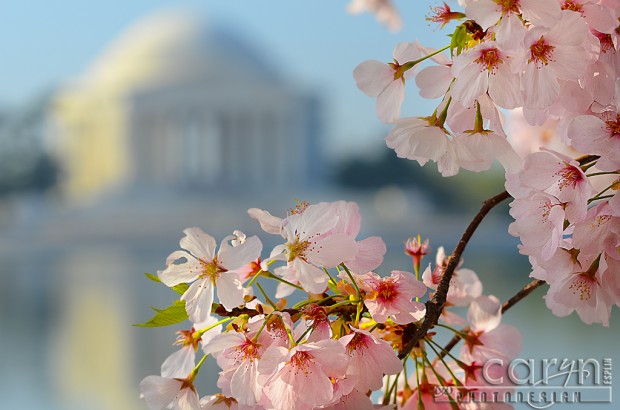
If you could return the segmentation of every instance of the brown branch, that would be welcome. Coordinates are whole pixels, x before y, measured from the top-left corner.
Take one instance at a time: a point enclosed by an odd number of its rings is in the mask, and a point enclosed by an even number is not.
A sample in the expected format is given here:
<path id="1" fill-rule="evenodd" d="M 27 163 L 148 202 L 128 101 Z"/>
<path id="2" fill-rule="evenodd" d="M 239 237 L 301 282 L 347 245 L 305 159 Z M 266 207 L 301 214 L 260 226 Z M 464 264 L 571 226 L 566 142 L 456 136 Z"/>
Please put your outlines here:
<path id="1" fill-rule="evenodd" d="M 511 298 L 505 302 L 502 306 L 502 313 L 504 313 L 513 306 L 545 283 L 545 281 L 536 279 L 526 285 L 518 292 Z"/>
<path id="2" fill-rule="evenodd" d="M 520 290 L 511 298 L 504 303 L 501 310 L 503 314 L 504 313 L 513 306 L 545 283 L 544 281 L 536 279 L 526 285 Z M 455 347 L 462 338 L 459 334 L 455 334 L 442 350 L 438 358 L 444 358 L 450 350 Z M 468 325 L 460 330 L 461 333 L 468 333 L 470 329 Z"/>
<path id="3" fill-rule="evenodd" d="M 398 355 L 400 359 L 406 358 L 411 351 L 427 334 L 429 330 L 437 324 L 440 315 L 445 305 L 451 279 L 466 246 L 481 222 L 491 209 L 511 196 L 505 191 L 497 195 L 484 201 L 480 210 L 475 216 L 467 228 L 452 254 L 449 258 L 448 264 L 436 291 L 432 299 L 426 302 L 426 314 L 422 323 L 416 330 L 414 335 L 406 344 Z"/>
<path id="4" fill-rule="evenodd" d="M 243 315 L 247 315 L 248 317 L 252 317 L 266 313 L 260 309 L 256 309 L 244 307 L 236 307 L 229 311 L 222 305 L 217 303 L 212 303 L 212 312 L 222 317 L 237 317 Z M 350 305 L 343 305 L 329 310 L 329 315 L 334 315 L 339 314 L 351 317 L 355 316 L 357 307 L 352 304 Z M 302 309 L 286 308 L 277 311 L 289 313 L 291 317 L 302 313 Z M 320 304 L 320 306 L 329 307 L 335 303 L 332 299 Z"/>

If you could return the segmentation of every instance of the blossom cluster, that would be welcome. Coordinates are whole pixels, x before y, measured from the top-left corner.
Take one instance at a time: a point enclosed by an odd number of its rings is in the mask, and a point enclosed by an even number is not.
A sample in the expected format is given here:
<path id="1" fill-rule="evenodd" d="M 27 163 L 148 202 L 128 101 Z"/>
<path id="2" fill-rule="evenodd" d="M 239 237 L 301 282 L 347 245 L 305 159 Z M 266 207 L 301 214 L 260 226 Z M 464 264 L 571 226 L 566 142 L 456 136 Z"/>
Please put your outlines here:
<path id="1" fill-rule="evenodd" d="M 402 361 L 397 357 L 412 327 L 424 319 L 426 308 L 420 300 L 426 293 L 435 291 L 447 266 L 445 252 L 439 247 L 434 268 L 430 263 L 420 275 L 421 259 L 430 252 L 428 242 L 413 237 L 405 244 L 405 252 L 411 256 L 415 273 L 393 269 L 388 277 L 376 274 L 387 248 L 380 237 L 358 238 L 362 218 L 354 202 L 337 201 L 332 203 L 300 204 L 284 218 L 279 218 L 266 211 L 253 208 L 247 211 L 267 233 L 282 236 L 283 243 L 273 248 L 266 259 L 261 259 L 262 243 L 256 236 L 248 237 L 239 231 L 224 238 L 218 249 L 214 238 L 197 227 L 186 229 L 178 250 L 169 255 L 166 268 L 158 273 L 157 280 L 181 293 L 180 301 L 192 327 L 178 332 L 177 349 L 163 362 L 160 374 L 146 377 L 140 385 L 142 395 L 150 409 L 198 409 L 221 408 L 246 409 L 334 409 L 417 408 L 420 403 L 435 403 L 435 387 L 453 386 L 474 391 L 485 382 L 481 374 L 484 363 L 490 359 L 510 360 L 518 354 L 522 341 L 516 328 L 501 324 L 501 303 L 493 296 L 483 295 L 482 284 L 474 272 L 459 266 L 454 273 L 442 318 L 446 327 L 458 333 L 452 326 L 467 326 L 461 335 L 465 342 L 458 358 L 443 348 L 433 335 L 429 335 Z M 207 356 L 213 356 L 221 370 L 217 383 L 222 392 L 200 398 L 194 381 Z M 267 295 L 260 282 L 272 279 L 279 283 L 275 301 Z M 291 307 L 283 296 L 302 291 L 306 298 Z M 371 392 L 383 390 L 382 404 L 373 404 Z M 455 312 L 453 307 L 468 308 L 467 320 Z M 253 296 L 255 285 L 262 296 Z M 432 361 L 430 352 L 437 353 Z M 199 351 L 203 357 L 197 362 Z"/>
<path id="2" fill-rule="evenodd" d="M 361 217 L 356 203 L 341 201 L 329 203 L 300 203 L 282 218 L 255 207 L 247 212 L 265 232 L 281 238 L 281 243 L 264 255 L 261 239 L 235 231 L 220 242 L 197 227 L 186 229 L 178 250 L 168 256 L 164 270 L 148 277 L 171 288 L 181 297 L 142 326 L 162 326 L 189 321 L 191 326 L 178 332 L 177 350 L 163 361 L 160 374 L 148 376 L 140 384 L 141 395 L 150 409 L 341 409 L 488 408 L 480 394 L 511 391 L 505 366 L 488 367 L 491 362 L 508 363 L 521 349 L 520 331 L 501 322 L 506 305 L 487 293 L 475 272 L 461 266 L 460 252 L 447 256 L 440 246 L 434 264 L 422 265 L 423 258 L 430 253 L 428 242 L 414 236 L 405 243 L 404 252 L 411 257 L 413 269 L 382 269 L 386 246 L 380 237 L 359 238 Z M 458 20 L 449 44 L 437 51 L 415 42 L 397 44 L 392 62 L 364 61 L 352 72 L 360 90 L 375 99 L 378 119 L 393 125 L 385 141 L 397 156 L 420 163 L 435 162 L 442 176 L 455 176 L 461 169 L 477 172 L 490 169 L 496 159 L 505 171 L 506 197 L 512 196 L 510 234 L 520 237 L 519 252 L 528 256 L 532 266 L 531 276 L 550 285 L 545 302 L 554 315 L 565 316 L 575 311 L 584 322 L 608 325 L 612 306 L 620 303 L 620 96 L 620 0 L 458 0 L 464 10 L 454 11 L 446 4 L 433 8 L 429 19 L 444 26 Z M 440 100 L 436 109 L 428 116 L 400 117 L 406 86 L 414 81 L 422 97 Z M 402 23 L 390 0 L 352 0 L 348 9 L 354 13 L 369 10 L 394 30 Z M 219 365 L 218 393 L 200 397 L 195 379 L 209 356 Z M 527 126 L 508 138 L 506 112 L 514 120 L 518 115 Z M 279 283 L 271 298 L 261 284 L 271 279 Z M 438 327 L 455 335 L 446 345 Z M 450 351 L 460 339 L 464 342 L 458 354 Z M 461 395 L 478 399 L 461 402 Z M 288 304 L 292 294 L 300 302 Z"/>
<path id="3" fill-rule="evenodd" d="M 452 11 L 449 6 L 436 7 L 429 19 L 445 25 L 452 20 L 466 20 L 452 33 L 452 43 L 441 50 L 432 50 L 415 42 L 397 44 L 392 62 L 364 61 L 353 71 L 357 84 L 365 94 L 376 98 L 377 114 L 382 121 L 394 124 L 385 141 L 400 156 L 423 164 L 434 160 L 443 176 L 453 176 L 463 169 L 477 172 L 489 169 L 496 158 L 506 172 L 506 190 L 514 198 L 510 213 L 516 219 L 508 231 L 521 239 L 520 253 L 530 256 L 533 277 L 545 281 L 550 285 L 545 301 L 555 315 L 565 316 L 575 311 L 584 322 L 608 325 L 612 306 L 620 304 L 620 166 L 620 0 L 459 0 L 463 12 Z M 399 117 L 406 85 L 414 80 L 422 97 L 441 100 L 435 112 L 426 117 Z M 503 114 L 512 110 L 527 123 L 517 134 L 528 141 L 507 137 Z M 536 127 L 545 127 L 545 138 L 535 138 Z M 425 60 L 434 62 L 419 71 L 419 64 Z"/>

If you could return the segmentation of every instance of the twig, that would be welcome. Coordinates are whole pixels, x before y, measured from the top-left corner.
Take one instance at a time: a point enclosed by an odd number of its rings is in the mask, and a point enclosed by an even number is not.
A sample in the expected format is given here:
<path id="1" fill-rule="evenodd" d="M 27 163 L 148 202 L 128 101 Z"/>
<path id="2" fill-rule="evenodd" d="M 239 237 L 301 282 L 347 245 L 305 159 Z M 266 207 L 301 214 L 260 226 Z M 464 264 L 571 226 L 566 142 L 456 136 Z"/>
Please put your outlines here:
<path id="1" fill-rule="evenodd" d="M 416 330 L 414 335 L 403 348 L 399 354 L 400 359 L 406 358 L 413 348 L 426 336 L 428 332 L 438 321 L 440 315 L 445 305 L 450 281 L 466 246 L 481 222 L 491 209 L 506 199 L 510 197 L 509 192 L 504 191 L 499 194 L 484 201 L 483 205 L 469 225 L 463 235 L 449 259 L 447 266 L 433 298 L 425 303 L 426 307 L 426 314 L 422 323 Z"/>
<path id="2" fill-rule="evenodd" d="M 502 306 L 502 313 L 504 313 L 513 306 L 521 300 L 530 294 L 545 283 L 545 281 L 539 280 L 537 279 L 532 281 L 526 285 L 520 290 L 511 298 L 505 302 Z M 439 357 L 442 358 L 453 348 L 455 347 L 457 343 L 461 340 L 461 336 L 459 334 L 455 334 L 449 342 L 445 346 L 440 353 Z M 461 329 L 460 334 L 469 332 L 470 328 L 468 326 Z"/>

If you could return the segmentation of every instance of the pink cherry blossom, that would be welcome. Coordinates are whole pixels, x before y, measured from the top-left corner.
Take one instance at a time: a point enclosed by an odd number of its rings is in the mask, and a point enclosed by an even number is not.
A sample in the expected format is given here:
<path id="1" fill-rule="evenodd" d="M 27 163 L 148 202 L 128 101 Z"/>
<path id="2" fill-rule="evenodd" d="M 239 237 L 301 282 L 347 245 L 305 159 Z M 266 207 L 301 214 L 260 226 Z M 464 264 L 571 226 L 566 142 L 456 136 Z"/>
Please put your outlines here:
<path id="1" fill-rule="evenodd" d="M 597 164 L 597 168 L 604 171 L 614 171 L 620 169 L 620 114 L 616 112 L 606 112 L 599 117 L 592 115 L 584 115 L 574 118 L 571 122 L 568 131 L 568 136 L 573 146 L 578 150 L 601 156 Z"/>
<path id="2" fill-rule="evenodd" d="M 267 270 L 268 261 L 277 260 L 286 261 L 288 270 L 306 290 L 312 293 L 320 293 L 324 291 L 327 285 L 327 277 L 321 268 L 332 268 L 345 261 L 353 260 L 358 252 L 358 248 L 355 240 L 345 233 L 329 233 L 338 224 L 339 216 L 335 209 L 328 203 L 307 206 L 302 212 L 295 213 L 286 218 L 281 231 L 281 235 L 287 243 L 274 247 L 268 260 L 263 261 L 263 270 Z"/>
<path id="3" fill-rule="evenodd" d="M 263 355 L 258 367 L 259 377 L 265 393 L 275 408 L 282 409 L 299 410 L 311 409 L 315 407 L 329 405 L 334 399 L 334 389 L 331 378 L 343 378 L 348 364 L 348 357 L 342 344 L 332 339 L 328 339 L 313 343 L 307 343 L 296 346 L 289 350 L 283 347 L 269 347 Z"/>
<path id="4" fill-rule="evenodd" d="M 503 108 L 514 108 L 520 105 L 522 99 L 520 91 L 520 75 L 518 71 L 520 63 L 514 55 L 500 49 L 495 41 L 487 41 L 478 45 L 456 57 L 452 66 L 452 74 L 456 78 L 451 87 L 451 93 L 454 99 L 466 106 L 472 106 L 481 95 L 488 93 L 492 100 L 499 106 Z"/>
<path id="5" fill-rule="evenodd" d="M 509 234 L 520 237 L 523 246 L 522 253 L 533 255 L 540 257 L 544 260 L 549 260 L 561 243 L 564 230 L 565 213 L 563 204 L 557 198 L 542 191 L 536 191 L 525 197 L 516 199 L 510 204 L 511 208 L 510 213 L 516 220 L 509 226 Z"/>
<path id="6" fill-rule="evenodd" d="M 460 159 L 459 163 L 462 168 L 472 171 L 477 172 L 488 170 L 496 158 L 508 173 L 518 172 L 521 167 L 521 159 L 506 138 L 490 130 L 483 130 L 478 132 L 472 131 L 459 134 L 456 137 L 472 156 L 473 160 Z"/>
<path id="7" fill-rule="evenodd" d="M 222 369 L 218 383 L 223 393 L 235 398 L 240 405 L 255 406 L 259 403 L 263 394 L 262 386 L 258 382 L 258 364 L 262 355 L 269 345 L 270 339 L 266 332 L 259 335 L 258 339 L 254 340 L 255 333 L 226 332 L 213 338 L 205 350 L 205 354 L 216 354 L 217 362 Z"/>
<path id="8" fill-rule="evenodd" d="M 358 65 L 353 72 L 358 88 L 370 97 L 377 98 L 376 107 L 377 114 L 380 120 L 387 123 L 395 122 L 400 116 L 400 111 L 405 93 L 405 82 L 414 75 L 415 69 L 405 65 L 409 62 L 414 61 L 422 57 L 423 48 L 417 42 L 413 43 L 399 43 L 393 51 L 394 62 L 385 64 L 375 60 L 367 60 Z"/>
<path id="9" fill-rule="evenodd" d="M 354 389 L 349 393 L 340 397 L 337 402 L 327 407 L 324 407 L 324 409 L 329 410 L 372 410 L 376 408 L 373 404 L 369 397 L 365 394 L 356 389 Z M 386 406 L 386 409 L 391 409 L 391 408 Z"/>
<path id="10" fill-rule="evenodd" d="M 227 397 L 221 394 L 214 394 L 216 395 L 202 397 L 200 401 L 200 410 L 238 410 L 239 408 L 237 401 L 233 398 Z M 254 409 L 258 410 L 263 408 L 259 406 L 255 406 Z"/>
<path id="11" fill-rule="evenodd" d="M 461 350 L 460 359 L 466 362 L 471 362 L 475 361 L 482 362 L 495 358 L 502 358 L 508 360 L 514 359 L 521 349 L 521 335 L 517 329 L 509 325 L 501 325 L 501 304 L 497 298 L 493 296 L 481 296 L 473 300 L 468 311 L 468 319 L 470 323 L 470 328 L 465 339 L 465 344 Z"/>
<path id="12" fill-rule="evenodd" d="M 620 253 L 618 250 L 620 246 L 620 217 L 616 216 L 613 211 L 608 202 L 603 202 L 589 209 L 585 219 L 574 226 L 572 237 L 572 245 L 580 250 L 580 255 L 587 255 L 594 257 L 602 252 L 606 252 L 607 256 L 616 259 L 620 259 Z"/>
<path id="13" fill-rule="evenodd" d="M 413 298 L 423 296 L 426 291 L 426 286 L 421 282 L 415 279 L 414 275 L 408 272 L 400 271 L 392 271 L 391 276 L 386 278 L 382 278 L 376 274 L 371 272 L 357 277 L 360 288 L 366 292 L 364 299 L 364 303 L 373 318 L 376 322 L 383 323 L 387 321 L 388 317 L 398 324 L 407 324 L 421 319 L 425 313 L 425 306 L 421 303 L 412 301 Z"/>
<path id="14" fill-rule="evenodd" d="M 321 340 L 331 338 L 332 332 L 331 327 L 331 323 L 329 319 L 327 309 L 314 303 L 310 303 L 302 308 L 301 313 L 304 320 L 300 325 L 301 329 L 295 332 L 295 336 L 298 333 L 303 334 L 309 327 L 311 331 L 307 340 L 311 342 L 315 342 Z"/>
<path id="15" fill-rule="evenodd" d="M 618 274 L 609 268 L 617 270 L 618 266 L 613 259 L 608 259 L 613 262 L 609 266 L 606 257 L 600 255 L 595 258 L 588 258 L 578 255 L 575 264 L 576 270 L 559 272 L 561 276 L 555 279 L 551 284 L 545 299 L 548 308 L 557 316 L 566 316 L 575 311 L 586 324 L 601 323 L 605 326 L 609 326 L 609 319 L 612 305 L 617 304 L 620 299 L 618 291 Z"/>
<path id="16" fill-rule="evenodd" d="M 529 154 L 525 160 L 523 169 L 519 174 L 519 183 L 534 190 L 543 191 L 552 196 L 565 205 L 566 216 L 572 223 L 583 219 L 587 211 L 587 201 L 593 192 L 591 184 L 580 167 L 578 162 L 564 155 L 548 150 Z"/>
<path id="17" fill-rule="evenodd" d="M 560 7 L 555 0 L 480 0 L 467 3 L 465 10 L 468 17 L 473 19 L 485 30 L 494 25 L 502 18 L 513 14 L 521 16 L 527 21 L 537 26 L 543 26 L 548 27 L 560 18 Z"/>
<path id="18" fill-rule="evenodd" d="M 366 273 L 378 267 L 383 262 L 383 258 L 387 250 L 384 241 L 379 237 L 373 236 L 356 242 L 358 251 L 353 259 L 345 260 L 344 263 L 352 272 L 360 274 Z M 338 216 L 338 223 L 326 234 L 345 234 L 355 240 L 360 231 L 361 227 L 361 216 L 357 203 L 353 202 L 338 201 L 330 203 L 321 203 L 318 205 L 330 205 Z"/>
<path id="19" fill-rule="evenodd" d="M 376 390 L 382 387 L 383 374 L 396 375 L 402 370 L 402 363 L 397 357 L 395 352 L 389 344 L 383 340 L 375 338 L 372 334 L 364 330 L 352 328 L 352 333 L 339 339 L 339 342 L 344 345 L 349 356 L 349 365 L 346 372 L 346 377 L 356 380 L 355 388 L 361 391 Z"/>
<path id="20" fill-rule="evenodd" d="M 451 142 L 443 129 L 435 125 L 432 119 L 427 117 L 412 117 L 401 119 L 395 122 L 394 126 L 386 138 L 387 147 L 394 149 L 398 157 L 417 161 L 420 165 L 424 165 L 430 160 L 438 162 L 448 153 L 448 146 Z"/>
<path id="21" fill-rule="evenodd" d="M 550 29 L 539 27 L 533 28 L 525 35 L 524 42 L 527 54 L 525 60 L 525 71 L 522 78 L 525 101 L 523 106 L 530 109 L 543 110 L 551 106 L 557 99 L 560 93 L 560 85 L 557 79 L 572 80 L 578 80 L 585 72 L 588 65 L 598 55 L 598 50 L 593 50 L 593 38 L 585 21 L 576 14 L 569 11 L 563 11 L 561 19 Z"/>
<path id="22" fill-rule="evenodd" d="M 195 337 L 195 328 L 190 328 L 192 329 L 178 331 L 178 336 L 175 344 L 182 346 L 179 350 L 169 356 L 163 363 L 161 367 L 161 376 L 168 378 L 182 378 L 187 376 L 195 367 L 195 355 L 198 349 L 198 345 L 201 341 L 201 337 Z"/>
<path id="23" fill-rule="evenodd" d="M 174 407 L 177 410 L 193 410 L 200 409 L 199 399 L 192 382 L 189 378 L 185 379 L 169 378 L 157 376 L 146 376 L 140 383 L 141 398 L 144 398 L 149 409 L 154 410 L 162 410 Z"/>
<path id="24" fill-rule="evenodd" d="M 589 26 L 598 31 L 604 33 L 612 33 L 618 25 L 618 23 L 611 8 L 607 7 L 596 0 L 556 0 L 560 5 L 562 10 L 568 10 L 577 13 L 585 19 Z"/>
<path id="25" fill-rule="evenodd" d="M 235 270 L 240 268 L 259 257 L 263 246 L 257 236 L 249 237 L 244 243 L 237 246 L 231 246 L 228 241 L 235 240 L 237 236 L 228 236 L 222 241 L 219 251 L 215 253 L 216 244 L 215 239 L 198 228 L 187 228 L 184 232 L 186 236 L 181 239 L 180 246 L 187 251 L 176 251 L 168 256 L 166 269 L 158 273 L 161 281 L 168 286 L 174 286 L 181 283 L 194 281 L 180 299 L 186 301 L 186 309 L 191 320 L 195 323 L 204 322 L 209 318 L 214 295 L 214 286 L 217 290 L 218 298 L 224 307 L 228 310 L 243 304 L 243 290 L 238 274 Z M 177 263 L 184 258 L 185 262 Z"/>
<path id="26" fill-rule="evenodd" d="M 411 237 L 406 241 L 405 246 L 405 254 L 409 255 L 412 258 L 414 266 L 419 267 L 421 262 L 422 258 L 430 253 L 429 239 L 426 239 L 423 243 L 421 240 L 419 234 L 418 237 Z"/>
<path id="27" fill-rule="evenodd" d="M 430 99 L 435 99 L 444 96 L 449 88 L 454 78 L 451 71 L 452 61 L 445 53 L 439 53 L 430 58 L 440 65 L 434 66 L 434 65 L 423 68 L 416 76 L 415 79 L 416 84 L 420 90 L 419 92 L 422 97 Z M 428 49 L 428 54 L 432 53 L 436 50 Z"/>
<path id="28" fill-rule="evenodd" d="M 483 286 L 475 272 L 469 269 L 461 269 L 462 259 L 455 270 L 454 270 L 447 296 L 447 301 L 450 305 L 462 307 L 469 305 L 471 301 L 481 295 L 483 290 Z M 422 275 L 423 283 L 430 289 L 436 290 L 443 277 L 443 275 L 448 263 L 448 259 L 445 254 L 444 247 L 439 247 L 437 251 L 435 268 L 431 269 L 430 264 L 425 270 Z"/>

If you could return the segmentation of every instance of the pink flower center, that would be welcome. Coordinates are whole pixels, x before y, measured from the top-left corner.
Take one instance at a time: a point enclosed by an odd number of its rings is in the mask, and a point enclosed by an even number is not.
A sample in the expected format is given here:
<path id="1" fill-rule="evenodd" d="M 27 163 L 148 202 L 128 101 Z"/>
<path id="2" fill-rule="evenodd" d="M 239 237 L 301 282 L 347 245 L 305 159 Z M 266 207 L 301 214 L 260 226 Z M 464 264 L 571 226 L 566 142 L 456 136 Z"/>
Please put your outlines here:
<path id="1" fill-rule="evenodd" d="M 580 301 L 588 301 L 592 296 L 592 290 L 596 282 L 596 278 L 586 272 L 582 273 L 576 274 L 576 276 L 572 281 L 568 288 L 576 295 L 579 294 Z"/>
<path id="2" fill-rule="evenodd" d="M 363 355 L 368 345 L 367 341 L 368 337 L 366 335 L 359 333 L 355 333 L 355 334 L 351 341 L 347 344 L 346 349 L 349 355 L 352 356 L 354 351 L 361 355 Z"/>
<path id="3" fill-rule="evenodd" d="M 611 139 L 612 138 L 614 137 L 619 138 L 620 136 L 620 114 L 617 114 L 615 119 L 606 121 L 605 123 Z"/>
<path id="4" fill-rule="evenodd" d="M 384 303 L 390 303 L 394 301 L 399 295 L 398 286 L 392 279 L 388 278 L 380 283 L 376 289 L 377 293 L 377 299 Z"/>
<path id="5" fill-rule="evenodd" d="M 314 322 L 314 326 L 320 323 L 325 322 L 329 323 L 328 316 L 326 312 L 326 309 L 316 304 L 312 303 L 302 308 L 302 312 L 304 319 L 309 320 Z"/>
<path id="6" fill-rule="evenodd" d="M 519 14 L 520 1 L 518 0 L 494 0 L 496 4 L 501 5 L 503 14 L 513 13 L 518 14 Z"/>
<path id="7" fill-rule="evenodd" d="M 431 7 L 431 13 L 433 14 L 426 18 L 428 20 L 437 23 L 441 23 L 441 29 L 452 20 L 461 18 L 466 16 L 462 13 L 452 11 L 449 6 L 444 1 L 443 6 L 439 6 Z"/>
<path id="8" fill-rule="evenodd" d="M 541 65 L 548 65 L 549 61 L 554 61 L 552 60 L 553 50 L 556 48 L 545 41 L 544 36 L 541 36 L 538 41 L 530 46 L 530 53 L 531 57 L 528 61 L 528 63 L 534 62 Z"/>
<path id="9" fill-rule="evenodd" d="M 541 221 L 544 223 L 548 222 L 548 219 L 552 209 L 555 206 L 561 206 L 563 205 L 559 203 L 555 204 L 550 201 L 552 200 L 546 200 L 545 202 L 541 203 L 540 207 L 542 210 L 542 217 Z"/>
<path id="10" fill-rule="evenodd" d="M 565 0 L 561 7 L 562 10 L 568 10 L 576 12 L 583 13 L 583 5 L 572 0 Z"/>
<path id="11" fill-rule="evenodd" d="M 175 342 L 176 345 L 180 345 L 184 347 L 191 345 L 194 350 L 197 350 L 198 344 L 201 340 L 201 337 L 195 338 L 193 337 L 195 330 L 193 327 L 189 330 L 181 330 L 177 332 L 178 336 Z"/>
<path id="12" fill-rule="evenodd" d="M 287 338 L 288 336 L 286 330 L 285 325 L 281 317 L 277 315 L 273 315 L 267 322 L 266 329 L 271 333 L 279 337 Z"/>
<path id="13" fill-rule="evenodd" d="M 611 34 L 602 33 L 597 31 L 593 29 L 591 29 L 591 31 L 599 40 L 601 47 L 601 52 L 602 54 L 606 53 L 611 50 L 614 50 L 614 45 L 613 40 Z"/>
<path id="14" fill-rule="evenodd" d="M 251 340 L 246 338 L 246 340 L 243 344 L 236 347 L 237 352 L 241 359 L 243 361 L 255 359 L 260 359 L 259 350 L 259 345 Z"/>
<path id="15" fill-rule="evenodd" d="M 306 201 L 301 201 L 297 200 L 297 205 L 293 208 L 289 209 L 289 213 L 292 215 L 298 214 L 302 214 L 310 205 L 310 203 Z"/>
<path id="16" fill-rule="evenodd" d="M 217 257 L 212 260 L 212 261 L 208 262 L 202 259 L 198 259 L 201 265 L 202 270 L 199 276 L 200 279 L 209 278 L 214 285 L 215 285 L 216 280 L 220 277 L 222 273 L 228 270 L 218 265 Z"/>
<path id="17" fill-rule="evenodd" d="M 499 49 L 495 48 L 490 48 L 481 51 L 479 57 L 474 61 L 479 64 L 492 73 L 497 70 L 499 66 L 503 61 L 501 58 L 501 53 Z"/>
<path id="18" fill-rule="evenodd" d="M 572 165 L 565 163 L 567 166 L 554 174 L 560 177 L 559 183 L 559 187 L 560 191 L 567 187 L 574 188 L 578 185 L 577 184 L 583 180 L 583 176 L 579 169 Z"/>
<path id="19" fill-rule="evenodd" d="M 291 358 L 290 363 L 295 369 L 296 374 L 301 371 L 306 375 L 308 375 L 312 357 L 308 352 L 302 351 L 297 351 Z"/>
<path id="20" fill-rule="evenodd" d="M 293 243 L 288 244 L 288 262 L 292 262 L 295 258 L 299 258 L 305 261 L 306 259 L 305 255 L 305 251 L 307 250 L 310 245 L 310 241 L 304 241 L 300 242 L 298 237 L 297 240 Z"/>

